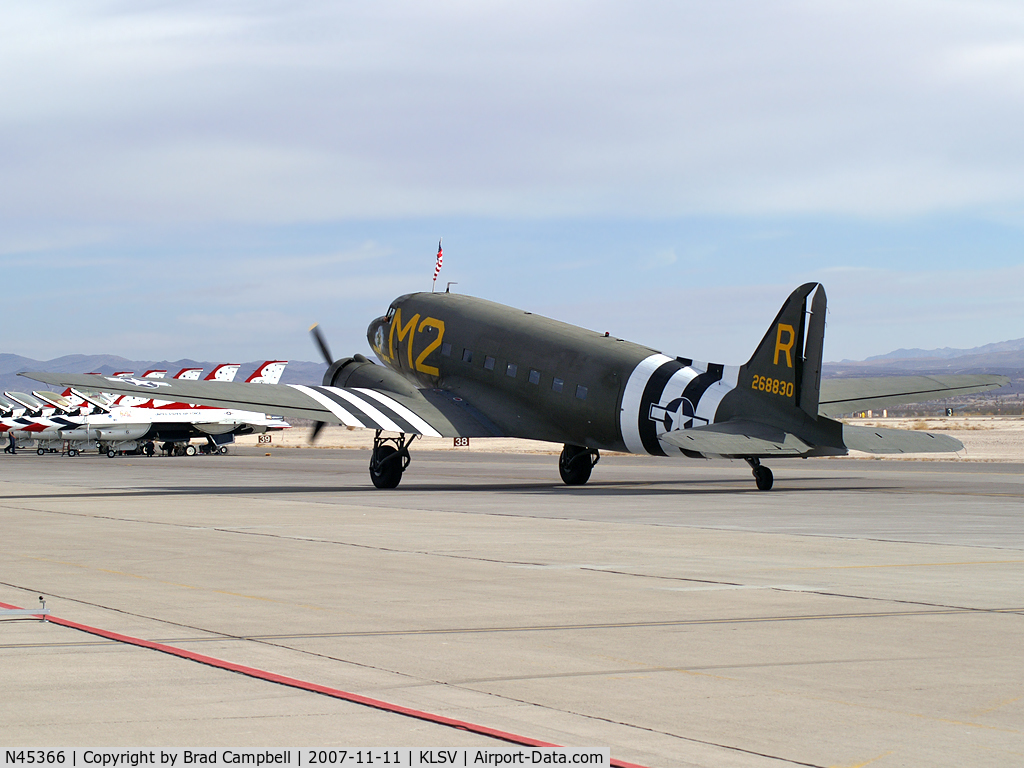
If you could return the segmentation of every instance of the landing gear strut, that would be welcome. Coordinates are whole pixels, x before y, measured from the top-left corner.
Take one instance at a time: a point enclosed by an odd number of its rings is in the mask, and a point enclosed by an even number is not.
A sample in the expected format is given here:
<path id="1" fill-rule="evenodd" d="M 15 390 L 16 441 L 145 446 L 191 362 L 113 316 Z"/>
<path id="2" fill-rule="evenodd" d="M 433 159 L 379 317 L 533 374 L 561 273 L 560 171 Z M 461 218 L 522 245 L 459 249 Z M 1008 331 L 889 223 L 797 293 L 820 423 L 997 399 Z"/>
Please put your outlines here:
<path id="1" fill-rule="evenodd" d="M 376 488 L 388 489 L 397 487 L 401 480 L 403 473 L 410 463 L 411 459 L 408 449 L 416 436 L 401 434 L 397 437 L 381 437 L 381 431 L 377 429 L 374 439 L 374 444 L 369 467 L 371 480 Z"/>
<path id="2" fill-rule="evenodd" d="M 759 459 L 755 458 L 749 458 L 745 460 L 751 466 L 757 489 L 764 491 L 770 490 L 773 485 L 773 475 L 770 469 L 760 463 Z"/>
<path id="3" fill-rule="evenodd" d="M 559 459 L 559 473 L 564 483 L 571 486 L 584 485 L 589 479 L 593 468 L 600 459 L 599 450 L 565 444 Z"/>

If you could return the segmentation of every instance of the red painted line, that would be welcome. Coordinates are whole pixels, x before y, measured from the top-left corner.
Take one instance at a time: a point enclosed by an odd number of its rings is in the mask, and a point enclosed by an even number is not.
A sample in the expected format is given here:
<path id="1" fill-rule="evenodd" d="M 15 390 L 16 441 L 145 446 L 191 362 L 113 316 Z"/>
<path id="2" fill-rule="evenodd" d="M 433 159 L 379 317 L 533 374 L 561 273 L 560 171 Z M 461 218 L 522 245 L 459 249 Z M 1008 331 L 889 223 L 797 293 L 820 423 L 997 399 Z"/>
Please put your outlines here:
<path id="1" fill-rule="evenodd" d="M 181 658 L 250 677 L 328 696 L 392 713 L 410 717 L 466 731 L 525 746 L 546 747 L 560 747 L 555 744 L 411 708 L 250 667 L 181 649 L 171 646 L 109 631 L 52 616 L 44 617 L 40 613 L 39 617 L 55 624 L 118 642 L 158 651 Z M 611 759 L 610 764 L 615 768 L 646 768 L 637 764 Z M 0 603 L 0 608 L 20 609 L 16 606 Z"/>

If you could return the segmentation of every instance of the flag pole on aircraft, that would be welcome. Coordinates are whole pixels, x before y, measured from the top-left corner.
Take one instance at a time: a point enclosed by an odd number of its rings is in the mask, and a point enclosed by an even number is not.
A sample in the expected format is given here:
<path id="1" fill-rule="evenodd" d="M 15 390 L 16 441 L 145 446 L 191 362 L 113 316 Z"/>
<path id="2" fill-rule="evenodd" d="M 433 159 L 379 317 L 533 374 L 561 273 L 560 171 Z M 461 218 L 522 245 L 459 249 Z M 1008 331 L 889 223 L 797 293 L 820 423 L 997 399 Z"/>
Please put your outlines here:
<path id="1" fill-rule="evenodd" d="M 442 249 L 441 240 L 440 238 L 436 258 L 436 264 L 433 277 L 432 292 L 434 292 L 438 275 L 442 267 L 443 261 L 443 254 Z"/>

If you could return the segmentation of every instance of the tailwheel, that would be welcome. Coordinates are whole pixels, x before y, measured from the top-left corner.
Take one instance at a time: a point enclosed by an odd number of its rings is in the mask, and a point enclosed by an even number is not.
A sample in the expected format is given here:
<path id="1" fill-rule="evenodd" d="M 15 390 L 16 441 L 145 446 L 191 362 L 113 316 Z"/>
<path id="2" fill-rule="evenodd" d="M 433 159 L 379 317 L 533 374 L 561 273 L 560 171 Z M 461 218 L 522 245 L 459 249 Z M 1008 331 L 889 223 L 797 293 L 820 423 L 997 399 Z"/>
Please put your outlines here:
<path id="1" fill-rule="evenodd" d="M 589 480 L 593 468 L 599 460 L 599 452 L 595 449 L 591 449 L 584 447 L 565 444 L 559 458 L 559 473 L 564 483 L 571 486 L 584 485 Z"/>
<path id="2" fill-rule="evenodd" d="M 371 480 L 376 488 L 385 489 L 397 488 L 403 475 L 411 460 L 408 449 L 416 435 L 407 437 L 403 434 L 396 438 L 381 437 L 381 432 L 377 430 L 374 440 L 374 446 L 369 467 Z"/>
<path id="3" fill-rule="evenodd" d="M 773 473 L 769 468 L 761 464 L 758 459 L 755 458 L 746 460 L 752 469 L 752 473 L 755 479 L 756 487 L 762 491 L 769 491 L 773 486 Z"/>

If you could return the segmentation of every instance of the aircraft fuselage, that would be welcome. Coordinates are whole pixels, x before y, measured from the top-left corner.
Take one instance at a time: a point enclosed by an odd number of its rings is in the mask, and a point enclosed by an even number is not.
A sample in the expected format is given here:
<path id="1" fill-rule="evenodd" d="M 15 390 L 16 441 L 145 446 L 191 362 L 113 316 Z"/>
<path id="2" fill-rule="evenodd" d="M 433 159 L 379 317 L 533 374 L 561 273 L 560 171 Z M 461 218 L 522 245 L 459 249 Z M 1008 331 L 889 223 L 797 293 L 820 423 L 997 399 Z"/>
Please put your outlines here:
<path id="1" fill-rule="evenodd" d="M 670 430 L 712 422 L 722 397 L 735 386 L 738 368 L 667 357 L 648 347 L 477 298 L 447 293 L 420 293 L 401 296 L 392 303 L 388 314 L 373 321 L 368 328 L 368 342 L 382 362 L 418 386 L 442 390 L 470 402 L 494 424 L 494 433 L 608 450 L 667 455 L 657 436 Z"/>

